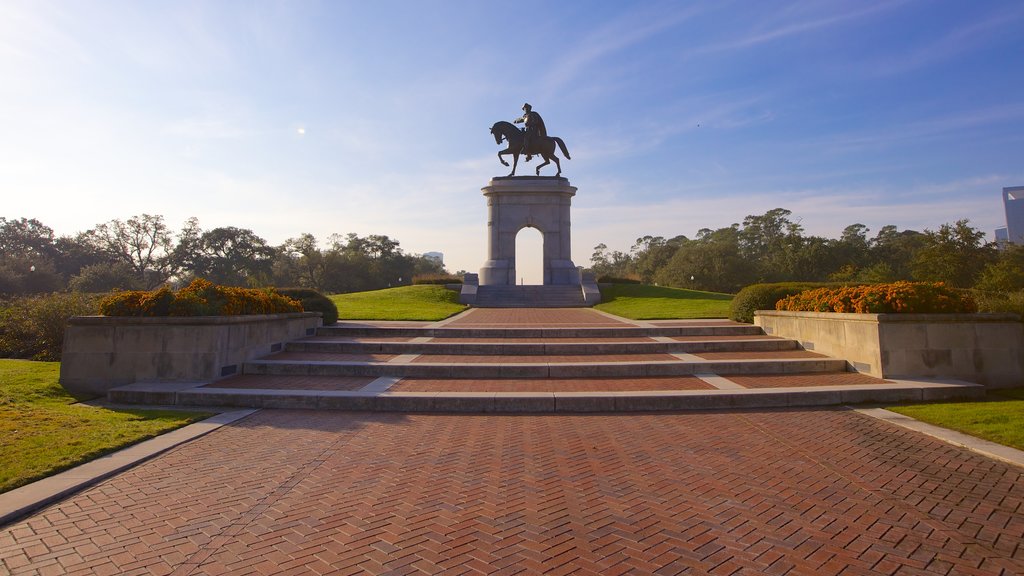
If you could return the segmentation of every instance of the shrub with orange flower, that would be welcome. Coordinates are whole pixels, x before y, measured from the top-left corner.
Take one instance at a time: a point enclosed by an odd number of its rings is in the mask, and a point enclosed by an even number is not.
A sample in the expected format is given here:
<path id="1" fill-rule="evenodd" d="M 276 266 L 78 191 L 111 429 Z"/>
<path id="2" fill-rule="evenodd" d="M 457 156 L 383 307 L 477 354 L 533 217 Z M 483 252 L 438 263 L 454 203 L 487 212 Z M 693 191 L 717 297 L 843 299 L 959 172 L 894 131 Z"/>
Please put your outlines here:
<path id="1" fill-rule="evenodd" d="M 947 286 L 943 283 L 911 282 L 902 281 L 892 283 L 809 290 L 780 300 L 776 304 L 776 310 L 851 313 L 972 313 L 977 311 L 977 305 L 968 292 Z"/>
<path id="2" fill-rule="evenodd" d="M 205 279 L 197 278 L 191 284 L 175 293 L 166 286 L 154 291 L 135 291 L 117 292 L 103 299 L 100 304 L 100 313 L 109 316 L 203 316 L 269 314 L 295 312 L 302 312 L 303 308 L 300 302 L 277 293 L 272 289 L 260 289 L 231 287 L 215 285 Z"/>

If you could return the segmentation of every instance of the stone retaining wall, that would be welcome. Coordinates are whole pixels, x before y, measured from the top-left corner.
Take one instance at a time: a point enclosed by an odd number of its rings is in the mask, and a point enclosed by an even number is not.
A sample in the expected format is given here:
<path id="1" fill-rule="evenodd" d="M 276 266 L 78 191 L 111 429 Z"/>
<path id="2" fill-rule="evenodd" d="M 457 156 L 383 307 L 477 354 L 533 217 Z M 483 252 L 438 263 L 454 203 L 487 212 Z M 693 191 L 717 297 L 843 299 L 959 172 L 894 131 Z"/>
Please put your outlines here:
<path id="1" fill-rule="evenodd" d="M 774 311 L 760 310 L 755 313 L 754 323 L 771 335 L 797 340 L 807 349 L 847 360 L 852 370 L 883 378 L 952 378 L 974 382 L 991 387 L 1008 387 L 1024 385 L 1024 326 L 1017 315 L 1009 314 L 854 314 Z"/>
<path id="2" fill-rule="evenodd" d="M 309 335 L 322 324 L 321 313 L 317 312 L 262 315 L 199 317 L 116 317 L 96 316 L 74 317 L 69 320 L 63 344 L 60 382 L 70 393 L 103 395 L 112 387 L 139 382 L 210 382 L 241 371 L 242 363 L 271 353 L 281 348 L 285 342 Z"/>

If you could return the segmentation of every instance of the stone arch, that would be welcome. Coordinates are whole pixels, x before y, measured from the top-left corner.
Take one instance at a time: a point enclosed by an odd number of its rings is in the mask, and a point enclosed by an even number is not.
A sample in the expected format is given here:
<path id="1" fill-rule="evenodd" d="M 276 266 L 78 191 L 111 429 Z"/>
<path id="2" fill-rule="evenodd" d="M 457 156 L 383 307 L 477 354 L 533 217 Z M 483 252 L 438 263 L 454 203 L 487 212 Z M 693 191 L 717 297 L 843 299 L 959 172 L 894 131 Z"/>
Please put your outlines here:
<path id="1" fill-rule="evenodd" d="M 521 284 L 525 278 L 525 284 L 530 285 L 544 284 L 545 280 L 544 259 L 543 260 L 545 237 L 543 230 L 534 225 L 526 224 L 516 232 L 514 252 L 514 278 Z"/>
<path id="2" fill-rule="evenodd" d="M 536 177 L 493 178 L 483 191 L 488 203 L 488 260 L 481 269 L 479 279 L 481 285 L 515 285 L 517 281 L 515 269 L 516 236 L 523 227 L 532 227 L 540 231 L 543 239 L 543 284 L 548 285 L 580 284 L 579 273 L 571 258 L 570 216 L 571 200 L 577 190 L 564 178 Z"/>

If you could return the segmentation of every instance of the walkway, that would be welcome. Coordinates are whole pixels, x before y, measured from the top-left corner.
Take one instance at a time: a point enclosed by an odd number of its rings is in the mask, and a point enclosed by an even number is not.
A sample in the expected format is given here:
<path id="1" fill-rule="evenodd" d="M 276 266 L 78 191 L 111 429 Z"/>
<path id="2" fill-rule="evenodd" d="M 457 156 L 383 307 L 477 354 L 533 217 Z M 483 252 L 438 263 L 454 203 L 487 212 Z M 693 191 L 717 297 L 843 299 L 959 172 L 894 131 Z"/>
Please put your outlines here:
<path id="1" fill-rule="evenodd" d="M 800 409 L 597 414 L 437 414 L 265 409 L 175 449 L 0 530 L 0 574 L 568 574 L 1024 574 L 1024 470 L 842 407 Z M 617 320 L 590 312 L 560 316 L 525 311 L 485 311 L 451 321 L 501 327 L 510 323 L 610 324 Z M 822 376 L 778 375 L 775 382 L 735 379 L 750 387 L 820 385 Z M 444 387 L 445 381 L 408 380 L 403 386 Z M 698 378 L 677 378 L 679 386 L 706 386 Z M 498 390 L 508 382 L 476 382 Z M 294 386 L 309 386 L 308 378 L 296 376 Z"/>
<path id="2" fill-rule="evenodd" d="M 724 574 L 1024 574 L 1024 477 L 1021 470 L 842 408 L 803 411 L 565 416 L 414 415 L 266 410 L 186 445 L 0 531 L 0 570 L 18 574 L 238 574 L 381 573 Z"/>

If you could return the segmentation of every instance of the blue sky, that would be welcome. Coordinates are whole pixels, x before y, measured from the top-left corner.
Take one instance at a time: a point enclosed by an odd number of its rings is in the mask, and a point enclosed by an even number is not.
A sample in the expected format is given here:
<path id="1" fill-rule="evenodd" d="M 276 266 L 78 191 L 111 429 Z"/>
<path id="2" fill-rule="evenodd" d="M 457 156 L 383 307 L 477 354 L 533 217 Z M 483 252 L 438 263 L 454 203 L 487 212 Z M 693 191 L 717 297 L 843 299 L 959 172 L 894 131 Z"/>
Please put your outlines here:
<path id="1" fill-rule="evenodd" d="M 0 216 L 37 218 L 64 235 L 86 230 L 98 223 L 143 213 L 162 214 L 175 230 L 192 215 L 206 228 L 231 225 L 248 228 L 275 244 L 308 231 L 323 239 L 333 233 L 388 234 L 410 252 L 444 251 L 448 268 L 475 271 L 485 260 L 486 206 L 480 191 L 490 177 L 506 174 L 488 129 L 496 120 L 513 120 L 527 100 L 544 116 L 550 134 L 564 138 L 573 160 L 563 161 L 563 173 L 579 190 L 573 204 L 573 251 L 575 263 L 586 266 L 595 243 L 626 251 L 639 235 L 694 236 L 698 229 L 722 227 L 776 207 L 789 208 L 809 233 L 836 238 L 846 225 L 859 222 L 876 231 L 885 224 L 921 230 L 964 218 L 988 232 L 1002 224 L 1001 187 L 1024 184 L 1024 3 L 1018 1 L 906 1 L 508 2 L 456 1 L 194 2 L 0 1 Z"/>

